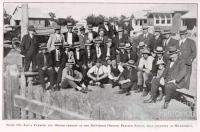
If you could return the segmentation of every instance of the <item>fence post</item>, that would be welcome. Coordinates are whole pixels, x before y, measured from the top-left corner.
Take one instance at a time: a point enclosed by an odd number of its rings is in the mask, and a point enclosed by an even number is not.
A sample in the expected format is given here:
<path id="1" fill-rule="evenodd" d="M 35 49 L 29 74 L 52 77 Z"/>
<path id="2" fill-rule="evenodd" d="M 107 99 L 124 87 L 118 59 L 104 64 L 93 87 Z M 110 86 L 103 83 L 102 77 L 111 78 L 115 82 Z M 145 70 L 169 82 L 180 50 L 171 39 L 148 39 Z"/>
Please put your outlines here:
<path id="1" fill-rule="evenodd" d="M 33 83 L 32 85 L 33 81 L 32 83 L 33 79 L 34 78 L 30 77 L 28 79 L 28 89 L 27 87 L 28 91 L 28 99 L 31 100 L 33 99 Z M 29 111 L 28 114 L 28 119 L 33 119 L 34 117 L 34 113 Z"/>
<path id="2" fill-rule="evenodd" d="M 25 97 L 26 95 L 26 80 L 24 72 L 21 73 L 20 81 L 21 93 L 20 91 L 21 96 Z M 21 119 L 26 119 L 26 110 L 21 109 Z"/>

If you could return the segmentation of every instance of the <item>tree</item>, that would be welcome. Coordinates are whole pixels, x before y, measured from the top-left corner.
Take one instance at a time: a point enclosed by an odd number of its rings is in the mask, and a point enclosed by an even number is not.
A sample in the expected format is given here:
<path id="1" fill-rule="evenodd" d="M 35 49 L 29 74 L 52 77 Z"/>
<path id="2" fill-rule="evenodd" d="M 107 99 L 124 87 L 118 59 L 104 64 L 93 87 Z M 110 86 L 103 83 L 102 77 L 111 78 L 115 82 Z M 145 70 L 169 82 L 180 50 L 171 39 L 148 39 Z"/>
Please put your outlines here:
<path id="1" fill-rule="evenodd" d="M 86 18 L 87 24 L 90 24 L 94 26 L 97 26 L 103 23 L 105 16 L 101 15 L 96 16 L 92 14 L 90 15 Z"/>
<path id="2" fill-rule="evenodd" d="M 54 20 L 56 16 L 55 13 L 51 12 L 49 12 L 49 16 L 50 16 L 52 20 Z"/>
<path id="3" fill-rule="evenodd" d="M 59 25 L 66 25 L 67 24 L 66 19 L 62 18 L 58 18 L 57 20 L 56 18 L 56 23 Z"/>
<path id="4" fill-rule="evenodd" d="M 4 8 L 4 24 L 10 24 L 11 15 L 8 14 Z"/>
<path id="5" fill-rule="evenodd" d="M 70 22 L 74 25 L 78 22 L 73 18 L 70 16 L 66 16 L 68 17 L 64 20 L 66 20 L 66 25 L 69 21 Z"/>

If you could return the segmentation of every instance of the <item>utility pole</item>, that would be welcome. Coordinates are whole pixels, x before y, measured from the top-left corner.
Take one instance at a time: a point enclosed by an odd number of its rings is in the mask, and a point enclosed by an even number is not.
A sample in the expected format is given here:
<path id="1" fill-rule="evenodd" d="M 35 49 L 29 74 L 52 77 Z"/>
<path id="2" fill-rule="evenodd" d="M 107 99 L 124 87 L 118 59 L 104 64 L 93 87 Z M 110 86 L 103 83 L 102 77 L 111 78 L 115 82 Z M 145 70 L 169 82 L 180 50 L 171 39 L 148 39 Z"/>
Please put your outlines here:
<path id="1" fill-rule="evenodd" d="M 21 23 L 21 40 L 23 36 L 28 33 L 28 16 L 29 18 L 28 11 L 28 4 L 22 4 L 22 8 L 21 6 L 22 12 L 22 14 L 21 18 L 22 16 Z"/>

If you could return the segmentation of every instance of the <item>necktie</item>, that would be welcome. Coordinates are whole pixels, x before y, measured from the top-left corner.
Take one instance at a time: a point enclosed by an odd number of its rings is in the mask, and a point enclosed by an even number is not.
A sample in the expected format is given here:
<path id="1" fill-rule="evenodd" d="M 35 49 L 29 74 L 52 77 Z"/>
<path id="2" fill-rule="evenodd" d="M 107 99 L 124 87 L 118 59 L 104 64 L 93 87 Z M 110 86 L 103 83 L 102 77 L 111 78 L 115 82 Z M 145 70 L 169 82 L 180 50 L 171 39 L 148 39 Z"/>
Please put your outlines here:
<path id="1" fill-rule="evenodd" d="M 48 66 L 47 65 L 47 61 L 45 53 L 44 55 L 44 67 Z"/>

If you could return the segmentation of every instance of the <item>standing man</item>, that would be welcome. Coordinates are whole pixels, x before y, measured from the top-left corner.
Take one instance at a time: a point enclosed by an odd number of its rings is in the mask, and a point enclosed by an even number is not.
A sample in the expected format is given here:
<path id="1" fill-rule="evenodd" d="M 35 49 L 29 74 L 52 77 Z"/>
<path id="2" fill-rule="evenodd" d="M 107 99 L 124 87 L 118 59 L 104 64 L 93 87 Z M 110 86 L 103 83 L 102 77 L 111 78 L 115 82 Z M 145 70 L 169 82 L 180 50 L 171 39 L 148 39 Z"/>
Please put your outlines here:
<path id="1" fill-rule="evenodd" d="M 52 52 L 55 50 L 56 50 L 56 46 L 54 45 L 58 45 L 63 46 L 64 42 L 65 44 L 64 35 L 59 31 L 61 31 L 61 27 L 59 26 L 57 26 L 53 29 L 55 30 L 54 34 L 51 34 L 47 43 L 47 47 L 49 52 L 54 56 Z"/>
<path id="2" fill-rule="evenodd" d="M 161 31 L 160 28 L 155 28 L 154 34 L 155 38 L 154 36 L 155 41 L 154 39 L 154 45 L 153 50 L 157 50 L 155 49 L 159 46 L 160 48 L 162 45 L 162 43 L 163 39 L 161 35 Z"/>
<path id="3" fill-rule="evenodd" d="M 101 28 L 102 29 L 104 30 L 104 36 L 106 36 L 110 38 L 114 37 L 113 36 L 113 32 L 111 27 L 109 23 L 109 19 L 107 17 L 106 19 L 105 17 L 104 22 L 103 24 L 99 26 L 99 33 Z"/>
<path id="4" fill-rule="evenodd" d="M 129 59 L 127 51 L 125 49 L 125 44 L 124 43 L 120 43 L 119 48 L 120 49 L 119 54 L 119 58 L 120 62 L 122 65 L 128 62 Z"/>
<path id="5" fill-rule="evenodd" d="M 68 32 L 66 33 L 64 33 L 65 38 L 65 42 L 69 45 L 71 46 L 75 43 L 73 42 L 78 42 L 79 40 L 79 39 L 78 35 L 72 32 L 73 25 L 71 24 L 73 23 L 67 23 Z"/>
<path id="6" fill-rule="evenodd" d="M 104 55 L 103 60 L 106 60 L 106 58 L 110 58 L 111 60 L 116 59 L 116 51 L 113 45 L 112 40 L 111 38 L 108 38 L 108 41 L 105 46 L 103 52 L 104 50 Z"/>
<path id="7" fill-rule="evenodd" d="M 154 49 L 154 35 L 148 32 L 148 28 L 150 28 L 146 25 L 143 25 L 142 30 L 143 28 L 143 34 L 141 34 L 138 38 L 139 42 L 145 42 L 143 43 L 147 44 L 147 46 L 150 50 L 150 52 L 153 52 L 154 51 L 153 47 Z"/>
<path id="8" fill-rule="evenodd" d="M 93 43 L 94 43 L 94 38 L 95 40 L 98 35 L 94 30 L 93 32 L 93 28 L 91 24 L 89 24 L 88 27 L 88 31 L 85 36 L 86 36 L 86 40 L 88 40 Z"/>
<path id="9" fill-rule="evenodd" d="M 96 59 L 103 59 L 104 55 L 102 54 L 104 53 L 103 49 L 104 47 L 100 45 L 102 45 L 102 41 L 100 40 L 95 40 L 95 46 L 94 51 L 94 55 L 93 59 L 95 60 L 93 60 L 95 63 Z"/>
<path id="10" fill-rule="evenodd" d="M 81 49 L 85 49 L 85 45 L 84 45 L 86 41 L 85 30 L 86 29 L 82 26 L 80 29 L 79 39 L 80 45 L 80 46 Z"/>
<path id="11" fill-rule="evenodd" d="M 126 50 L 128 54 L 128 58 L 129 60 L 133 60 L 135 63 L 137 60 L 137 53 L 135 49 L 133 51 L 131 44 L 130 43 L 126 43 L 125 46 L 125 50 Z"/>
<path id="12" fill-rule="evenodd" d="M 25 57 L 24 59 L 23 66 L 24 64 L 24 69 L 25 73 L 27 71 L 29 71 L 30 64 L 32 63 L 32 71 L 36 71 L 36 55 L 38 52 L 38 42 L 37 44 L 36 39 L 34 35 L 35 35 L 35 30 L 33 26 L 29 26 L 28 29 L 28 34 L 24 35 L 22 39 L 21 46 L 21 54 Z"/>
<path id="13" fill-rule="evenodd" d="M 113 32 L 113 37 L 118 37 L 118 35 L 119 27 L 117 22 L 118 22 L 117 18 L 114 18 L 113 20 L 112 27 L 111 25 Z"/>
<path id="14" fill-rule="evenodd" d="M 189 89 L 190 83 L 190 78 L 192 70 L 192 65 L 193 61 L 196 57 L 196 45 L 194 41 L 194 40 L 188 38 L 187 35 L 187 27 L 181 27 L 179 33 L 180 34 L 179 47 L 181 55 L 181 60 L 182 58 L 185 62 L 187 73 L 185 79 L 186 84 L 185 88 L 188 89 Z"/>
<path id="15" fill-rule="evenodd" d="M 124 21 L 123 29 L 127 31 L 128 36 L 130 36 L 130 31 L 133 30 L 132 26 L 130 22 L 130 18 L 125 18 Z"/>

